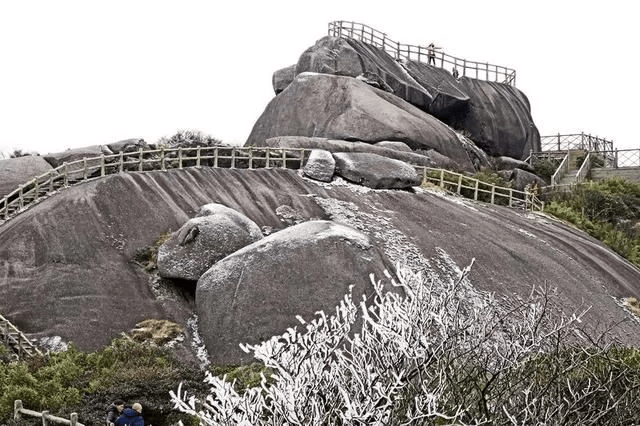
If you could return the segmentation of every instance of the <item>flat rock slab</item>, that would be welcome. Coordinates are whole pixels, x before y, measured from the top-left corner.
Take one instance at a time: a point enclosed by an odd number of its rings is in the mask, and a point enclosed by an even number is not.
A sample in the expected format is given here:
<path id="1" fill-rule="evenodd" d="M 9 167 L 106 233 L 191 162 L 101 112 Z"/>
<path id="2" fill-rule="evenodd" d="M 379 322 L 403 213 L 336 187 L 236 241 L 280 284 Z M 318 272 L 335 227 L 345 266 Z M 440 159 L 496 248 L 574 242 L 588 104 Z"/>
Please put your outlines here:
<path id="1" fill-rule="evenodd" d="M 220 204 L 209 204 L 201 208 L 198 217 L 189 220 L 160 247 L 157 260 L 158 272 L 161 277 L 196 281 L 219 260 L 241 248 L 246 246 L 262 238 L 261 230 L 255 223 L 241 213 Z"/>
<path id="2" fill-rule="evenodd" d="M 381 278 L 385 269 L 391 271 L 389 262 L 372 243 L 368 236 L 350 227 L 327 221 L 309 221 L 282 230 L 238 251 L 219 262 L 202 276 L 198 282 L 196 292 L 196 307 L 199 320 L 199 327 L 213 363 L 222 364 L 232 364 L 250 362 L 253 356 L 243 352 L 239 347 L 240 343 L 254 344 L 284 332 L 288 328 L 298 324 L 297 314 L 310 321 L 318 310 L 332 312 L 353 284 L 353 300 L 361 300 L 363 295 L 372 295 L 373 289 L 368 276 L 372 273 Z"/>
<path id="3" fill-rule="evenodd" d="M 334 153 L 333 155 L 336 161 L 336 173 L 347 180 L 356 183 L 375 189 L 403 189 L 420 185 L 422 180 L 414 168 L 404 162 L 369 153 Z"/>

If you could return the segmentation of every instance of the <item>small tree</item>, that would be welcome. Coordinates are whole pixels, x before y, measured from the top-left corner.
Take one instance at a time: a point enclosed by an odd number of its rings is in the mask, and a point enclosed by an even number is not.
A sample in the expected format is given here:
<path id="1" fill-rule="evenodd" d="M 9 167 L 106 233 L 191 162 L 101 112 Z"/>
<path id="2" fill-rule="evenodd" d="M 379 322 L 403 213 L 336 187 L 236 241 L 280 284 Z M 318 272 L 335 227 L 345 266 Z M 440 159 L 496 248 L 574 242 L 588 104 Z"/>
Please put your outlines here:
<path id="1" fill-rule="evenodd" d="M 582 315 L 551 315 L 549 290 L 533 291 L 527 299 L 497 300 L 490 294 L 476 293 L 465 278 L 470 268 L 464 269 L 457 280 L 436 279 L 398 267 L 398 292 L 384 292 L 380 282 L 374 282 L 376 294 L 372 301 L 355 301 L 347 294 L 331 317 L 320 311 L 311 323 L 298 318 L 305 330 L 292 329 L 261 344 L 242 346 L 274 372 L 269 382 L 263 375 L 261 385 L 238 393 L 226 378 L 206 377 L 212 391 L 204 400 L 190 396 L 180 387 L 171 396 L 176 408 L 199 417 L 202 424 L 281 425 L 364 424 L 558 424 L 567 421 L 572 424 L 625 424 L 632 422 L 638 408 L 640 355 L 636 349 L 624 353 L 592 343 L 581 346 L 574 345 L 576 329 Z"/>

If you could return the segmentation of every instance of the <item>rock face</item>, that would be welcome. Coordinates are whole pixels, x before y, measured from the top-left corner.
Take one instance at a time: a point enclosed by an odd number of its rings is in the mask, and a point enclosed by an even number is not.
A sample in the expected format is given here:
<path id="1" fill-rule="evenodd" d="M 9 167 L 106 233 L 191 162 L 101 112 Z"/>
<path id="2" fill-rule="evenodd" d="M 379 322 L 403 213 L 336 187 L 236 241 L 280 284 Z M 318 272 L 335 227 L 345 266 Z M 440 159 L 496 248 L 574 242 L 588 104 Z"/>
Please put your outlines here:
<path id="1" fill-rule="evenodd" d="M 252 243 L 262 238 L 261 230 L 255 223 L 239 212 L 219 204 L 209 204 L 201 208 L 198 217 L 189 220 L 159 248 L 157 260 L 158 272 L 161 277 L 196 281 L 216 262 L 239 249 Z"/>
<path id="2" fill-rule="evenodd" d="M 309 321 L 318 310 L 332 311 L 353 284 L 353 300 L 360 300 L 362 296 L 371 294 L 372 289 L 368 276 L 373 273 L 380 277 L 385 269 L 392 271 L 388 262 L 366 235 L 352 228 L 327 221 L 312 221 L 296 225 L 271 235 L 225 258 L 205 273 L 198 282 L 196 293 L 196 306 L 201 330 L 213 363 L 232 364 L 250 361 L 251 357 L 239 348 L 239 343 L 257 343 L 298 324 L 295 318 L 298 314 Z"/>
<path id="3" fill-rule="evenodd" d="M 534 171 L 533 167 L 526 162 L 509 157 L 503 156 L 493 157 L 493 164 L 496 170 L 512 170 L 518 168 L 533 173 Z"/>
<path id="4" fill-rule="evenodd" d="M 528 101 L 523 93 L 509 85 L 478 80 L 468 77 L 454 78 L 451 72 L 419 62 L 405 59 L 397 60 L 381 49 L 356 40 L 324 37 L 302 54 L 295 67 L 295 75 L 308 71 L 361 78 L 368 76 L 365 80 L 388 86 L 395 95 L 425 111 L 452 127 L 469 132 L 472 138 L 490 155 L 505 155 L 521 159 L 532 149 L 539 149 L 539 134 L 533 122 Z M 278 93 L 284 90 L 285 79 L 275 77 L 282 74 L 281 70 L 274 73 L 274 89 Z M 286 76 L 291 77 L 291 66 Z"/>
<path id="5" fill-rule="evenodd" d="M 397 141 L 404 142 L 413 149 L 433 149 L 457 163 L 464 169 L 474 168 L 467 153 L 455 133 L 447 126 L 428 114 L 394 95 L 372 87 L 354 78 L 324 74 L 302 73 L 286 89 L 272 100 L 254 126 L 246 145 L 262 146 L 267 139 L 278 136 L 298 136 L 317 137 L 374 143 L 382 141 Z"/>
<path id="6" fill-rule="evenodd" d="M 335 153 L 333 155 L 336 161 L 336 174 L 352 182 L 376 189 L 403 189 L 421 185 L 422 180 L 414 168 L 404 162 L 369 153 Z"/>
<path id="7" fill-rule="evenodd" d="M 44 156 L 44 159 L 55 168 L 65 163 L 69 163 L 74 161 L 81 160 L 86 157 L 87 158 L 97 157 L 103 154 L 108 155 L 113 153 L 107 146 L 101 145 L 95 145 L 54 153 L 50 153 Z"/>
<path id="8" fill-rule="evenodd" d="M 531 185 L 535 184 L 540 188 L 546 185 L 545 181 L 536 175 L 528 171 L 516 168 L 512 173 L 510 179 L 514 188 L 523 191 L 527 185 Z"/>
<path id="9" fill-rule="evenodd" d="M 278 70 L 273 74 L 272 79 L 272 83 L 275 93 L 278 94 L 284 90 L 293 80 L 296 74 L 296 66 L 295 64 L 288 67 Z"/>
<path id="10" fill-rule="evenodd" d="M 113 153 L 125 152 L 125 153 L 138 151 L 140 148 L 144 149 L 148 149 L 148 145 L 143 139 L 137 138 L 130 139 L 126 139 L 106 145 Z"/>
<path id="11" fill-rule="evenodd" d="M 34 178 L 48 172 L 52 169 L 51 165 L 42 157 L 38 156 L 22 156 L 24 157 L 13 158 L 0 160 L 0 198 L 17 189 L 19 185 L 22 185 Z"/>
<path id="12" fill-rule="evenodd" d="M 335 160 L 329 151 L 321 150 L 312 150 L 307 162 L 304 167 L 303 172 L 306 176 L 319 181 L 330 182 L 334 174 L 336 161 Z"/>
<path id="13" fill-rule="evenodd" d="M 414 165 L 429 167 L 450 167 L 454 168 L 458 165 L 447 157 L 438 153 L 434 150 L 428 150 L 416 152 L 399 150 L 395 147 L 391 148 L 388 145 L 370 144 L 362 142 L 354 142 L 316 137 L 292 136 L 284 136 L 267 139 L 264 144 L 266 147 L 281 148 L 294 148 L 317 149 L 325 150 L 331 152 L 365 152 L 372 153 L 386 157 L 396 159 Z M 407 144 L 399 143 L 405 146 Z"/>
<path id="14" fill-rule="evenodd" d="M 481 148 L 491 156 L 507 156 L 522 160 L 529 154 L 530 150 L 540 151 L 540 135 L 531 117 L 529 101 L 525 95 L 515 87 L 504 84 L 460 77 L 459 81 L 471 98 L 468 105 L 468 109 L 457 116 L 453 116 L 445 121 L 456 128 L 462 128 L 470 132 L 472 140 Z"/>

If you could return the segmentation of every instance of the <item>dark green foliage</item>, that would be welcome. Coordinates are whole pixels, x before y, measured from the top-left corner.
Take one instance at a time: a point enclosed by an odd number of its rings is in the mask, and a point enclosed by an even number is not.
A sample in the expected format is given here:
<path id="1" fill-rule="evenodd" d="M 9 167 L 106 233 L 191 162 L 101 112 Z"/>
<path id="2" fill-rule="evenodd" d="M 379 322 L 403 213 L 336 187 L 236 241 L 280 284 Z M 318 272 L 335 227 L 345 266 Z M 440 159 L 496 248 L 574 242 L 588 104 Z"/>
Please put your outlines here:
<path id="1" fill-rule="evenodd" d="M 547 159 L 537 159 L 533 165 L 535 174 L 540 177 L 549 185 L 551 181 L 551 178 L 558 168 L 560 164 L 561 160 L 551 158 Z"/>
<path id="2" fill-rule="evenodd" d="M 175 359 L 170 350 L 147 343 L 136 343 L 127 338 L 113 340 L 111 345 L 98 352 L 86 353 L 77 350 L 71 345 L 69 350 L 26 362 L 0 362 L 0 424 L 5 424 L 12 417 L 14 400 L 21 399 L 25 407 L 37 411 L 49 410 L 52 414 L 68 418 L 70 413 L 77 412 L 83 424 L 102 424 L 105 409 L 113 400 L 120 398 L 131 404 L 139 401 L 144 407 L 144 417 L 148 423 L 160 426 L 182 420 L 185 425 L 194 423 L 190 416 L 174 411 L 169 399 L 169 391 L 177 387 L 180 382 L 187 382 L 191 388 L 204 392 L 204 374 L 198 366 L 184 364 Z"/>
<path id="3" fill-rule="evenodd" d="M 241 392 L 248 388 L 259 386 L 261 382 L 261 372 L 268 380 L 274 372 L 270 369 L 265 367 L 263 363 L 255 362 L 254 363 L 247 365 L 210 366 L 209 370 L 213 375 L 221 378 L 226 375 L 226 380 L 229 382 L 235 382 L 234 387 L 237 392 Z"/>
<path id="4" fill-rule="evenodd" d="M 162 234 L 159 238 L 153 245 L 139 250 L 135 253 L 134 260 L 137 262 L 148 272 L 154 271 L 157 267 L 157 257 L 159 248 L 171 237 L 170 231 Z"/>
<path id="5" fill-rule="evenodd" d="M 582 185 L 571 192 L 558 192 L 551 195 L 550 201 L 545 207 L 545 211 L 559 218 L 569 221 L 592 236 L 602 241 L 618 253 L 640 266 L 640 185 L 634 183 L 621 178 L 613 178 L 601 182 Z"/>
<path id="6" fill-rule="evenodd" d="M 218 146 L 223 144 L 221 140 L 215 138 L 209 135 L 204 134 L 200 131 L 196 130 L 178 130 L 175 134 L 169 137 L 163 137 L 158 140 L 158 145 L 162 145 L 171 148 L 176 148 L 181 147 L 186 148 L 205 147 Z"/>

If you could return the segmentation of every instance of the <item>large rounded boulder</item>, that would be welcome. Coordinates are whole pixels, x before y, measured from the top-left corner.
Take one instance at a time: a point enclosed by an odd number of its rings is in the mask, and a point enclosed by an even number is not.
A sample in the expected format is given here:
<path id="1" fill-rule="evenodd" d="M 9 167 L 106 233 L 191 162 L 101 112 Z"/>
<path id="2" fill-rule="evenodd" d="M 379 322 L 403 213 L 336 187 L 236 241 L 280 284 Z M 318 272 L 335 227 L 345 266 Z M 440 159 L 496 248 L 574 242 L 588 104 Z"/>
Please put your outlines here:
<path id="1" fill-rule="evenodd" d="M 166 278 L 189 280 L 196 281 L 216 262 L 239 249 L 261 239 L 262 235 L 260 228 L 252 221 L 241 213 L 220 204 L 209 204 L 201 207 L 198 216 L 188 221 L 159 248 L 157 262 L 159 275 Z"/>
<path id="2" fill-rule="evenodd" d="M 336 165 L 336 173 L 349 181 L 375 189 L 403 189 L 421 185 L 422 180 L 415 168 L 404 162 L 397 160 L 370 153 L 333 153 Z"/>
<path id="3" fill-rule="evenodd" d="M 372 295 L 373 289 L 368 276 L 372 273 L 377 277 L 382 277 L 385 269 L 391 270 L 391 265 L 365 234 L 350 227 L 327 221 L 309 221 L 282 230 L 236 252 L 220 261 L 205 273 L 198 282 L 196 292 L 196 307 L 200 322 L 199 327 L 213 363 L 232 364 L 250 361 L 252 357 L 241 350 L 238 344 L 245 343 L 254 344 L 284 332 L 287 328 L 299 324 L 295 316 L 299 315 L 307 320 L 312 319 L 317 311 L 332 312 L 353 285 L 353 300 L 361 300 L 363 295 Z"/>
<path id="4" fill-rule="evenodd" d="M 474 169 L 465 148 L 452 129 L 432 116 L 398 97 L 382 90 L 376 89 L 354 78 L 325 74 L 303 73 L 298 75 L 288 87 L 271 101 L 255 124 L 245 145 L 263 146 L 266 139 L 281 136 L 295 136 L 318 137 L 350 141 L 360 141 L 373 144 L 382 141 L 398 141 L 403 142 L 413 149 L 427 150 L 432 149 L 458 163 L 461 169 Z"/>
<path id="5" fill-rule="evenodd" d="M 0 160 L 0 199 L 15 190 L 21 185 L 26 183 L 32 179 L 48 172 L 52 170 L 52 166 L 42 157 L 38 156 L 26 156 Z"/>

